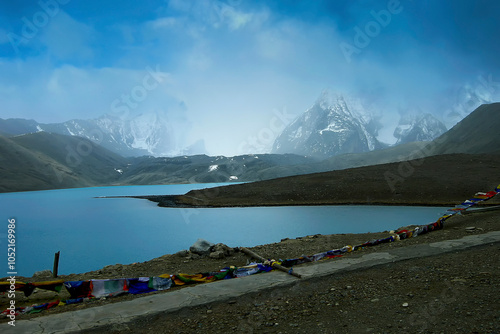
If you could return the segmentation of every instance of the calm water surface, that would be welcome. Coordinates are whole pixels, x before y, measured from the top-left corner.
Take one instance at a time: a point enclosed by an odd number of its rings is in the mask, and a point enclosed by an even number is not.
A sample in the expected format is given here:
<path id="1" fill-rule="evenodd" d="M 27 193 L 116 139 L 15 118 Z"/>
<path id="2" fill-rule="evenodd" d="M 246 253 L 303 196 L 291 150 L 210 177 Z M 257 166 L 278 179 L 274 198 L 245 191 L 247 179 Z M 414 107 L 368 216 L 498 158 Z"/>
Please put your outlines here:
<path id="1" fill-rule="evenodd" d="M 18 275 L 30 276 L 37 270 L 52 269 L 54 252 L 61 251 L 59 273 L 64 274 L 85 272 L 98 269 L 110 264 L 140 262 L 188 248 L 200 237 L 215 243 L 221 242 L 231 246 L 252 246 L 280 241 L 283 238 L 292 238 L 314 234 L 353 233 L 373 232 L 393 229 L 410 224 L 425 224 L 435 221 L 448 208 L 432 207 L 344 206 L 270 207 L 244 208 L 195 209 L 159 208 L 155 203 L 145 200 L 121 198 L 93 198 L 99 196 L 181 194 L 191 190 L 217 185 L 186 184 L 182 185 L 104 187 L 27 192 L 0 194 L 0 246 L 5 249 L 1 267 L 0 277 L 7 276 L 7 227 L 9 218 L 16 218 L 16 267 Z"/>

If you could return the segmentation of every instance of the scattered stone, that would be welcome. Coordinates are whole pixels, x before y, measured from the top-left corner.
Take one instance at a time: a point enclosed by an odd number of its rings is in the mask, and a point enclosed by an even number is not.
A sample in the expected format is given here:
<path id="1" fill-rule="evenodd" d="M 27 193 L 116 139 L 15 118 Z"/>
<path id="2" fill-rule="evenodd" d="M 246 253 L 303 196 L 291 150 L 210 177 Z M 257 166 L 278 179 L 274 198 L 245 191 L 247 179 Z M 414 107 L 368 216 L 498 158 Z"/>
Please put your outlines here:
<path id="1" fill-rule="evenodd" d="M 190 251 L 195 254 L 202 255 L 209 255 L 211 248 L 216 245 L 206 240 L 200 238 L 190 247 Z"/>
<path id="2" fill-rule="evenodd" d="M 178 252 L 173 255 L 180 257 L 184 257 L 188 256 L 189 252 L 188 250 L 182 250 Z"/>
<path id="3" fill-rule="evenodd" d="M 371 302 L 377 302 L 380 300 L 377 298 L 373 298 L 375 299 L 371 299 Z"/>
<path id="4" fill-rule="evenodd" d="M 475 231 L 476 229 L 476 227 L 467 227 L 465 228 L 466 232 L 467 232 L 471 233 Z"/>
<path id="5" fill-rule="evenodd" d="M 225 256 L 223 251 L 216 251 L 211 253 L 210 253 L 209 257 L 213 259 L 223 259 Z"/>
<path id="6" fill-rule="evenodd" d="M 410 304 L 406 302 L 401 305 L 404 307 L 408 307 L 409 305 Z"/>
<path id="7" fill-rule="evenodd" d="M 467 281 L 466 279 L 460 278 L 455 278 L 451 280 L 453 281 L 452 282 L 466 283 Z"/>
<path id="8" fill-rule="evenodd" d="M 130 330 L 129 326 L 123 323 L 116 323 L 112 325 L 111 326 L 110 331 L 113 332 L 123 332 L 128 331 Z"/>
<path id="9" fill-rule="evenodd" d="M 222 243 L 219 243 L 211 247 L 210 251 L 213 252 L 221 252 L 223 255 L 223 257 L 227 256 L 231 256 L 234 254 L 235 250 L 232 248 Z"/>
<path id="10" fill-rule="evenodd" d="M 192 260 L 196 260 L 201 258 L 201 256 L 195 253 L 190 253 L 188 259 Z"/>
<path id="11" fill-rule="evenodd" d="M 49 270 L 45 270 L 41 271 L 38 271 L 33 274 L 33 278 L 40 278 L 53 277 L 53 273 Z"/>

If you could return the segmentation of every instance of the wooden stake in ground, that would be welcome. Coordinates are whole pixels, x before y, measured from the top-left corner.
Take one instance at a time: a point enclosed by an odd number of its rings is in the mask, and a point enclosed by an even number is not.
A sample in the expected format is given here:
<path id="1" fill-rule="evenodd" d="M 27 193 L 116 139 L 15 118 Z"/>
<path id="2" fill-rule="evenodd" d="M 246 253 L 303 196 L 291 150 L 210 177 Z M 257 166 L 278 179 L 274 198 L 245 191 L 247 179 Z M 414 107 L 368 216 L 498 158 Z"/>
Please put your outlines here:
<path id="1" fill-rule="evenodd" d="M 280 265 L 276 263 L 272 263 L 272 267 L 276 269 L 284 272 L 299 278 L 301 278 L 301 275 L 294 272 L 293 273 L 293 269 L 289 269 Z M 267 261 L 266 259 L 252 251 L 244 247 L 239 247 L 240 250 L 251 257 L 259 260 L 263 262 L 263 263 Z"/>
<path id="2" fill-rule="evenodd" d="M 53 273 L 53 277 L 56 278 L 57 278 L 58 274 L 58 269 L 59 261 L 60 251 L 58 251 L 57 253 L 56 251 L 54 258 Z"/>

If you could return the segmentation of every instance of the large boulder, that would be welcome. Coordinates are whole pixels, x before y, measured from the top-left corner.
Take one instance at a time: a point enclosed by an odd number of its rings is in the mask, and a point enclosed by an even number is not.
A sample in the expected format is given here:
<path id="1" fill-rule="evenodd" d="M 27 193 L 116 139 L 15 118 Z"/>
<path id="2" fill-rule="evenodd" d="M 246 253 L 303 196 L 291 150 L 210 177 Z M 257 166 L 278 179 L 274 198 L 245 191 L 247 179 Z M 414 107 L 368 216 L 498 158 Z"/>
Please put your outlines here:
<path id="1" fill-rule="evenodd" d="M 190 251 L 195 254 L 202 255 L 208 255 L 211 251 L 211 249 L 215 244 L 208 241 L 200 238 L 190 247 Z"/>

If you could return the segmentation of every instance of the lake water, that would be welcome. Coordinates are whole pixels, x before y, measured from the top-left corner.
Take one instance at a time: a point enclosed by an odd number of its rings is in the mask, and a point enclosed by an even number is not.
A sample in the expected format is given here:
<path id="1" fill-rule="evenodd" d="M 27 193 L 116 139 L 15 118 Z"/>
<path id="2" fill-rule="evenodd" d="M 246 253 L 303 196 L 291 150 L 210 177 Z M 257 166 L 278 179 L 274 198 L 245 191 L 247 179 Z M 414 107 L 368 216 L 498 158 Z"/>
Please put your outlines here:
<path id="1" fill-rule="evenodd" d="M 156 257 L 189 248 L 199 237 L 215 243 L 221 242 L 233 247 L 240 246 L 249 246 L 278 242 L 283 238 L 292 238 L 315 234 L 354 233 L 374 232 L 394 229 L 408 224 L 426 224 L 434 221 L 442 215 L 447 208 L 431 207 L 347 206 L 269 207 L 246 208 L 194 209 L 160 208 L 154 203 L 146 200 L 123 198 L 93 198 L 99 196 L 152 195 L 159 194 L 181 194 L 193 189 L 211 187 L 216 185 L 185 184 L 180 185 L 101 187 L 0 194 L 0 247 L 4 249 L 0 277 L 7 276 L 7 232 L 9 218 L 16 218 L 16 265 L 17 275 L 31 276 L 37 270 L 52 269 L 55 252 L 61 251 L 59 269 L 60 274 L 79 273 L 99 269 L 107 265 L 119 263 L 124 264 L 146 261 Z"/>

